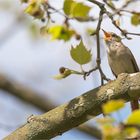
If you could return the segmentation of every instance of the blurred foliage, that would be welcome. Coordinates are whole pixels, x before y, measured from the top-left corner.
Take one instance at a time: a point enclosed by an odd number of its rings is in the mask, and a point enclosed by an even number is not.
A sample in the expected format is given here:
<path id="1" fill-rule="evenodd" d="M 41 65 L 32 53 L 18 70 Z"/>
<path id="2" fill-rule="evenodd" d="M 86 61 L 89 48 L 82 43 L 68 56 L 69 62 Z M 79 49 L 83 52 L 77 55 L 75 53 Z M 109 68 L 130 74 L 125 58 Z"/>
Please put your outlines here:
<path id="1" fill-rule="evenodd" d="M 66 15 L 69 15 L 70 17 L 77 18 L 84 18 L 88 17 L 88 14 L 91 8 L 90 7 L 83 4 L 84 3 L 79 3 L 75 1 L 71 0 L 65 0 L 64 3 L 63 9 Z"/>
<path id="2" fill-rule="evenodd" d="M 103 108 L 104 115 L 105 114 L 109 114 L 113 112 L 122 108 L 123 107 L 124 107 L 125 102 L 122 100 L 116 100 L 118 101 L 114 100 L 109 101 L 108 103 L 104 104 L 102 108 Z"/>
<path id="3" fill-rule="evenodd" d="M 52 37 L 52 40 L 58 39 L 62 40 L 61 39 L 65 41 L 71 40 L 70 39 L 75 33 L 75 31 L 70 29 L 66 26 L 58 25 L 55 26 L 49 27 L 48 31 L 48 35 L 49 33 Z"/>
<path id="4" fill-rule="evenodd" d="M 34 2 L 32 3 L 25 9 L 25 13 L 27 13 L 36 18 L 41 19 L 43 18 L 44 14 L 44 12 L 41 8 L 40 4 L 36 3 L 38 2 Z"/>
<path id="5" fill-rule="evenodd" d="M 7 26 L 7 30 L 5 30 L 5 31 L 2 35 L 9 32 L 9 29 L 11 32 L 11 27 L 16 33 L 16 29 L 19 25 L 20 27 L 24 27 L 27 26 L 25 27 L 29 30 L 27 30 L 31 38 L 34 39 L 35 42 L 38 38 L 39 40 L 40 35 L 39 24 L 38 22 L 31 22 L 30 18 L 28 18 L 30 17 L 24 14 L 26 13 L 24 13 L 22 8 L 21 5 L 16 5 L 12 2 L 14 1 L 8 0 L 1 0 L 0 3 L 0 8 L 1 12 L 4 12 L 1 14 L 5 14 L 7 16 L 6 14 L 9 14 L 13 19 L 13 21 L 11 21 L 11 26 L 10 24 L 8 28 Z M 29 1 L 25 1 L 23 2 L 27 2 Z M 6 36 L 8 35 L 3 35 Z"/>
<path id="6" fill-rule="evenodd" d="M 88 18 L 89 12 L 91 8 L 91 7 L 88 6 L 80 2 L 78 2 L 71 0 L 65 0 L 64 3 L 63 7 L 64 13 L 59 10 L 55 9 L 48 4 L 48 1 L 44 0 L 25 0 L 21 0 L 26 4 L 25 13 L 26 13 L 30 15 L 35 19 L 37 19 L 43 22 L 47 21 L 46 25 L 42 27 L 41 28 L 41 34 L 45 35 L 49 35 L 49 33 L 52 37 L 50 38 L 53 40 L 57 39 L 60 40 L 69 41 L 73 36 L 77 39 L 79 39 L 79 36 L 74 29 L 71 29 L 70 25 L 68 22 L 69 19 L 74 18 L 81 20 L 81 19 L 83 20 L 87 18 Z M 51 18 L 51 14 L 54 12 L 58 12 L 61 16 L 62 14 L 66 19 L 63 25 L 50 25 L 54 22 Z"/>
<path id="7" fill-rule="evenodd" d="M 96 121 L 98 124 L 103 136 L 102 139 L 105 140 L 118 140 L 133 139 L 139 136 L 140 119 L 139 118 L 140 114 L 140 110 L 137 110 L 133 112 L 132 113 L 128 118 L 127 120 L 123 122 L 119 122 L 112 117 L 111 116 L 112 113 L 119 110 L 120 109 L 124 107 L 124 101 L 122 100 L 113 100 L 109 101 L 102 106 L 104 114 L 109 114 L 103 118 L 96 119 Z"/>
<path id="8" fill-rule="evenodd" d="M 131 21 L 132 25 L 136 26 L 140 25 L 140 13 L 136 13 L 138 14 L 133 14 L 131 18 Z"/>
<path id="9" fill-rule="evenodd" d="M 140 125 L 140 110 L 137 110 L 133 112 L 128 118 L 126 122 L 128 123 L 126 124 L 131 124 Z"/>

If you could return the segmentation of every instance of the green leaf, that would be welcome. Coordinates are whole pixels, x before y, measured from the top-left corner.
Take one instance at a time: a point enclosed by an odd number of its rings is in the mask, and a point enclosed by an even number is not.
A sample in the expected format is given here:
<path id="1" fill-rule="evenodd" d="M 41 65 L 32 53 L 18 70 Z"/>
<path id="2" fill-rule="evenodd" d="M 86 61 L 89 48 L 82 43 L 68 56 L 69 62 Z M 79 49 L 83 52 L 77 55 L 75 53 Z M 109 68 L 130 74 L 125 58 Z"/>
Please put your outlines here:
<path id="1" fill-rule="evenodd" d="M 75 48 L 73 47 L 71 48 L 70 53 L 73 60 L 77 62 L 77 63 L 81 65 L 89 63 L 91 60 L 92 54 L 91 56 L 91 51 L 89 50 L 87 50 L 82 41 L 81 41 L 79 45 L 78 44 Z"/>
<path id="2" fill-rule="evenodd" d="M 52 40 L 57 39 L 60 37 L 61 33 L 61 32 L 63 28 L 62 26 L 56 25 L 57 26 L 53 26 L 49 28 L 48 32 L 51 34 L 52 34 Z"/>
<path id="3" fill-rule="evenodd" d="M 41 19 L 43 18 L 44 14 L 44 12 L 39 5 L 39 3 L 38 5 L 35 1 L 34 3 L 32 3 L 24 10 L 25 12 L 26 13 L 36 18 Z"/>
<path id="4" fill-rule="evenodd" d="M 76 3 L 72 0 L 65 0 L 64 2 L 63 9 L 66 15 L 70 15 L 71 13 L 71 8 L 73 3 Z"/>
<path id="5" fill-rule="evenodd" d="M 103 105 L 102 107 L 104 114 L 109 114 L 122 108 L 122 106 L 123 108 L 125 104 L 124 100 L 112 100 L 108 102 Z"/>
<path id="6" fill-rule="evenodd" d="M 140 125 L 140 110 L 136 110 L 132 112 L 132 113 L 128 118 L 126 122 L 128 124 L 133 124 Z"/>
<path id="7" fill-rule="evenodd" d="M 140 25 L 140 14 L 133 14 L 131 18 L 131 24 L 135 26 L 136 26 Z"/>
<path id="8" fill-rule="evenodd" d="M 91 7 L 88 6 L 83 4 L 83 3 L 76 2 L 72 0 L 65 0 L 64 2 L 63 9 L 65 14 L 71 16 L 71 17 L 80 18 L 84 18 L 88 17 L 88 14 L 91 8 Z"/>
<path id="9" fill-rule="evenodd" d="M 71 9 L 71 13 L 72 17 L 78 17 L 76 18 L 80 17 L 78 18 L 84 18 L 88 17 L 88 14 L 91 8 L 92 7 L 87 6 L 82 3 L 73 3 Z"/>
<path id="10" fill-rule="evenodd" d="M 96 30 L 92 28 L 87 28 L 87 30 L 86 30 L 89 35 L 92 35 L 96 33 Z"/>
<path id="11" fill-rule="evenodd" d="M 69 29 L 65 26 L 58 25 L 54 26 L 53 26 L 48 29 L 48 33 L 52 35 L 52 40 L 59 39 L 63 39 L 61 40 L 67 41 L 75 34 L 74 30 Z"/>

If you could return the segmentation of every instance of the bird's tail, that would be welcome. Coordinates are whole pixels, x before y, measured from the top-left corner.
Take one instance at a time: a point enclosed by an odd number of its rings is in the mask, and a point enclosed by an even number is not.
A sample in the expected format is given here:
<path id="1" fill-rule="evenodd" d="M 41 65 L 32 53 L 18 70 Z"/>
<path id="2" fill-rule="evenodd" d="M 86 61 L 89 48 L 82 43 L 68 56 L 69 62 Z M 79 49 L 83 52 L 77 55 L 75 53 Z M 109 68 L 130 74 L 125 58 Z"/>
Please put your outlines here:
<path id="1" fill-rule="evenodd" d="M 137 109 L 139 109 L 139 103 L 137 99 L 133 99 L 135 100 L 131 101 L 130 105 L 131 103 L 131 110 L 133 111 Z"/>

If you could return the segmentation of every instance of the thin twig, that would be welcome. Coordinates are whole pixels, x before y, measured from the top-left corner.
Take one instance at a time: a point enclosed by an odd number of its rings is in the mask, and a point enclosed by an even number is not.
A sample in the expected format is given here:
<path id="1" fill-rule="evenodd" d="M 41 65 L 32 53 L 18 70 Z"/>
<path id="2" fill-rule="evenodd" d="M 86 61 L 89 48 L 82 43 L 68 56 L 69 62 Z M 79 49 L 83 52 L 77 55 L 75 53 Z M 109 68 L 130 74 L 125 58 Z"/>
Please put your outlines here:
<path id="1" fill-rule="evenodd" d="M 96 59 L 97 67 L 100 73 L 101 79 L 101 84 L 103 85 L 104 84 L 104 80 L 108 81 L 109 80 L 105 75 L 103 72 L 102 67 L 101 69 L 101 65 L 100 50 L 100 29 L 103 18 L 103 16 L 106 10 L 104 6 L 105 5 L 97 1 L 93 0 L 88 0 L 94 3 L 99 6 L 100 9 L 99 18 L 97 25 L 96 32 L 95 31 L 96 35 L 97 40 L 96 38 L 97 46 L 97 58 Z"/>
<path id="2" fill-rule="evenodd" d="M 123 9 L 119 11 L 124 12 L 132 14 L 140 14 L 140 12 L 127 10 Z"/>
<path id="3" fill-rule="evenodd" d="M 120 8 L 122 9 L 126 8 L 130 3 L 136 2 L 136 0 L 129 0 L 125 2 L 125 4 Z"/>
<path id="4" fill-rule="evenodd" d="M 140 33 L 135 33 L 129 32 L 121 28 L 116 22 L 113 17 L 111 13 L 106 10 L 106 12 L 105 12 L 107 15 L 111 20 L 113 25 L 118 29 L 119 29 L 123 36 L 124 35 L 127 39 L 131 39 L 131 38 L 127 36 L 129 35 L 133 35 L 140 36 Z"/>
<path id="5" fill-rule="evenodd" d="M 115 10 L 116 12 L 116 8 L 106 0 L 103 0 L 103 1 L 110 9 L 114 11 Z"/>
<path id="6" fill-rule="evenodd" d="M 97 40 L 96 38 L 97 46 L 97 56 L 96 60 L 97 64 L 101 77 L 101 83 L 103 86 L 104 82 L 104 77 L 106 77 L 102 75 L 104 75 L 102 69 L 101 68 L 101 64 L 100 51 L 100 29 L 103 18 L 104 11 L 101 9 L 99 16 L 99 19 L 96 30 L 96 36 Z"/>

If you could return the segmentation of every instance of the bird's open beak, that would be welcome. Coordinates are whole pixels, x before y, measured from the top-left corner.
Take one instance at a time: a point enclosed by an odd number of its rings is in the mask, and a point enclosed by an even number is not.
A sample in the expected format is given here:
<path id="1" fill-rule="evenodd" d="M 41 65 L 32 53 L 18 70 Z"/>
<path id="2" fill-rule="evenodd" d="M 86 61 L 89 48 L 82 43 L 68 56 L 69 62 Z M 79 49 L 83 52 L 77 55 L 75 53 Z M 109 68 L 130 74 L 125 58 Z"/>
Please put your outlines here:
<path id="1" fill-rule="evenodd" d="M 103 28 L 102 30 L 104 33 L 104 37 L 105 41 L 109 41 L 112 37 L 110 33 L 106 32 Z"/>

